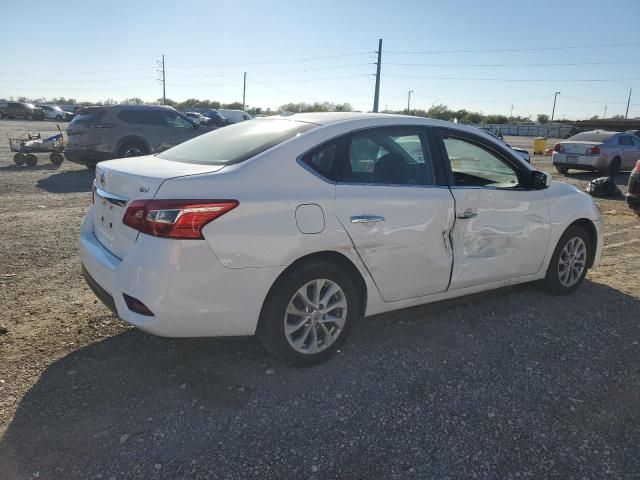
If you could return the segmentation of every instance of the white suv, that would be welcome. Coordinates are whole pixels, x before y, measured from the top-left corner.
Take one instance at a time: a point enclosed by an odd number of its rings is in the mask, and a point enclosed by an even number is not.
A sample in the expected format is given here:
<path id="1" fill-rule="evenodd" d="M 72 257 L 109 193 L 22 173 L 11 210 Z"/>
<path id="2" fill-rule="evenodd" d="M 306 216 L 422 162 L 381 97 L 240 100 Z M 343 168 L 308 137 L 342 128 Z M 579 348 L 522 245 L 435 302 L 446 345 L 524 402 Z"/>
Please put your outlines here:
<path id="1" fill-rule="evenodd" d="M 43 110 L 45 120 L 54 120 L 60 122 L 66 121 L 70 121 L 73 117 L 72 113 L 64 111 L 58 106 L 54 105 L 39 105 L 39 108 Z"/>

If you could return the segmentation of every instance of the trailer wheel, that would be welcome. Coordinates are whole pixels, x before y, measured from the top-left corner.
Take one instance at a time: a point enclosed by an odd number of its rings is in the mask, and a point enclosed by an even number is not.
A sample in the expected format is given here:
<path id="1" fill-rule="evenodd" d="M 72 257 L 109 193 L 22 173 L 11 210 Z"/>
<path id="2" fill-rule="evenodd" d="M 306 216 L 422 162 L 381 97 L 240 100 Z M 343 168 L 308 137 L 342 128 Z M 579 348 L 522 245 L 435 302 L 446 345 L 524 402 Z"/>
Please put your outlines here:
<path id="1" fill-rule="evenodd" d="M 53 152 L 48 156 L 52 164 L 58 165 L 62 164 L 64 160 L 64 158 L 62 154 L 57 152 Z"/>
<path id="2" fill-rule="evenodd" d="M 29 166 L 35 166 L 37 163 L 38 159 L 36 155 L 32 154 L 27 154 L 25 159 L 25 163 Z"/>
<path id="3" fill-rule="evenodd" d="M 26 155 L 22 153 L 16 153 L 13 157 L 14 162 L 18 165 L 24 165 L 26 159 Z"/>

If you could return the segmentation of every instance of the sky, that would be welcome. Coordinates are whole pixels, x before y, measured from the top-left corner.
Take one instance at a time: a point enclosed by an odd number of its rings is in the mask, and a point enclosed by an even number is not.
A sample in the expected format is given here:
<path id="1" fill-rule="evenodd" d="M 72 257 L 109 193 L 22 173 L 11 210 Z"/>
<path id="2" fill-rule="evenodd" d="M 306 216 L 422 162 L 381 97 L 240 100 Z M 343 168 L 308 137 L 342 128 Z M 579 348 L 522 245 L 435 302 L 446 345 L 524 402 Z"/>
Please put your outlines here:
<path id="1" fill-rule="evenodd" d="M 554 117 L 575 119 L 624 113 L 630 88 L 634 88 L 628 117 L 640 117 L 640 0 L 473 1 L 286 0 L 184 1 L 149 0 L 100 2 L 68 0 L 64 2 L 29 1 L 27 17 L 23 1 L 1 0 L 0 11 L 0 98 L 21 97 L 37 98 L 70 97 L 81 101 L 120 100 L 133 97 L 154 101 L 162 96 L 162 87 L 158 80 L 158 62 L 165 54 L 166 96 L 177 101 L 196 98 L 225 102 L 242 101 L 243 73 L 247 72 L 246 105 L 274 109 L 287 102 L 349 102 L 357 110 L 372 110 L 377 40 L 383 38 L 380 109 L 401 109 L 407 106 L 408 90 L 412 90 L 411 107 L 427 109 L 435 103 L 479 112 L 536 117 L 539 113 L 551 114 L 555 92 L 559 92 Z"/>

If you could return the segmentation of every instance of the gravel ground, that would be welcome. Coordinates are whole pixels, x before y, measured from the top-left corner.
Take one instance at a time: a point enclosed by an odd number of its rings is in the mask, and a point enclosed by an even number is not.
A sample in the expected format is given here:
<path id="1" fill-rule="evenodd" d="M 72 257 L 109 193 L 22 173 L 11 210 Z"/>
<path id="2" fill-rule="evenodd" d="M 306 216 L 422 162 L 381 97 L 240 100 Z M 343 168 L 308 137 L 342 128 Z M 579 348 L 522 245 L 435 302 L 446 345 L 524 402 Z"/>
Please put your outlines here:
<path id="1" fill-rule="evenodd" d="M 590 272 L 582 289 L 568 297 L 551 297 L 527 285 L 369 318 L 360 324 L 351 341 L 328 363 L 309 369 L 290 369 L 269 358 L 253 339 L 161 339 L 127 327 L 97 301 L 81 279 L 77 257 L 78 228 L 90 198 L 91 171 L 69 162 L 54 168 L 43 155 L 37 168 L 13 166 L 5 139 L 11 129 L 55 129 L 52 123 L 0 121 L 0 303 L 4 311 L 0 321 L 7 331 L 0 335 L 0 479 L 27 479 L 368 478 L 640 478 L 640 254 L 640 223 L 619 198 L 601 201 L 606 223 L 605 248 L 600 266 Z M 583 188 L 593 175 L 575 173 L 563 179 Z M 549 157 L 533 157 L 536 167 L 552 172 Z M 531 148 L 531 138 L 508 138 L 513 145 Z M 627 173 L 615 178 L 624 191 Z"/>

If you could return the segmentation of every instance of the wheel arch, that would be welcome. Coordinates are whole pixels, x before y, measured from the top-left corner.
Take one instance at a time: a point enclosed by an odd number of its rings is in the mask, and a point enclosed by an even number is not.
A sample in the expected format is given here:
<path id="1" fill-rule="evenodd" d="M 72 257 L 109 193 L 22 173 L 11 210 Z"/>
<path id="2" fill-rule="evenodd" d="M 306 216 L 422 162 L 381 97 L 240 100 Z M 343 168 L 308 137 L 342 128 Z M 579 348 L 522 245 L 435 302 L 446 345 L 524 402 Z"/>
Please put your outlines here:
<path id="1" fill-rule="evenodd" d="M 303 256 L 294 261 L 282 271 L 275 280 L 269 290 L 262 304 L 261 312 L 270 299 L 274 291 L 281 281 L 294 270 L 304 264 L 315 261 L 322 261 L 336 265 L 345 271 L 353 280 L 362 299 L 361 307 L 363 316 L 365 314 L 368 300 L 368 292 L 366 282 L 362 274 L 355 264 L 344 254 L 334 251 L 327 250 L 311 253 Z"/>

